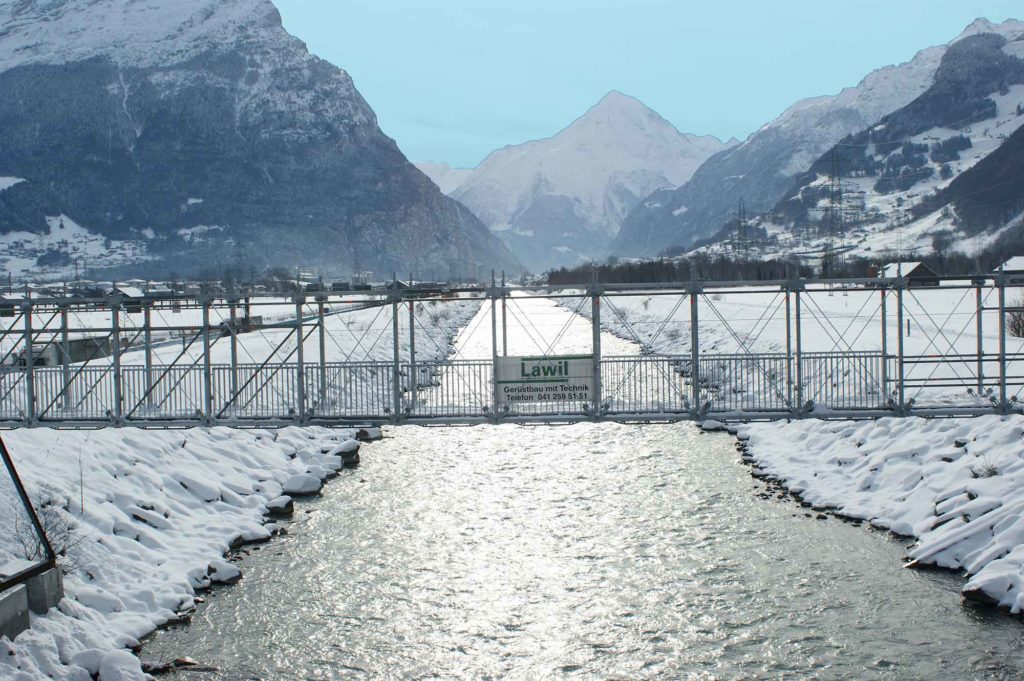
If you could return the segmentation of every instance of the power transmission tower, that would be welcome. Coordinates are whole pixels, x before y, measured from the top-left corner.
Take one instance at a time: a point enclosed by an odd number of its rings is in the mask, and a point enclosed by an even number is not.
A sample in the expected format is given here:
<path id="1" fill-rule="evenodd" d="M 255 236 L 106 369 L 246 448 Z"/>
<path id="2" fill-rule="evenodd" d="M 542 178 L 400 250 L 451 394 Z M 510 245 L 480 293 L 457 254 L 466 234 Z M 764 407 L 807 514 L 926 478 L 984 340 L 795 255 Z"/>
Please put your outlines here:
<path id="1" fill-rule="evenodd" d="M 741 255 L 745 259 L 749 259 L 749 223 L 744 200 L 741 198 L 738 203 L 736 215 L 737 221 L 737 227 L 734 250 Z"/>
<path id="2" fill-rule="evenodd" d="M 845 214 L 843 188 L 840 167 L 840 161 L 837 150 L 833 149 L 830 158 L 829 189 L 829 200 L 826 218 L 826 239 L 823 256 L 822 267 L 823 276 L 831 276 L 844 268 L 845 260 Z M 837 249 L 837 239 L 840 244 Z"/>

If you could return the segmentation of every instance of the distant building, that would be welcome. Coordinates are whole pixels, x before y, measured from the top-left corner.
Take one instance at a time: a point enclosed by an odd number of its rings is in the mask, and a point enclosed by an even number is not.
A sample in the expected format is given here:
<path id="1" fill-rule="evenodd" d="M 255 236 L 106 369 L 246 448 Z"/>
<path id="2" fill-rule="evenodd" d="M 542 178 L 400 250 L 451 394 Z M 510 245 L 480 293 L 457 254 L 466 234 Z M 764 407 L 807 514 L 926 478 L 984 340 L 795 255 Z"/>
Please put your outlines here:
<path id="1" fill-rule="evenodd" d="M 996 273 L 1001 273 L 1005 275 L 1007 285 L 1016 286 L 1024 286 L 1024 256 L 1013 256 L 993 272 Z"/>
<path id="2" fill-rule="evenodd" d="M 878 277 L 885 279 L 894 279 L 902 277 L 908 280 L 908 286 L 914 287 L 927 286 L 939 286 L 939 276 L 928 266 L 920 262 L 911 261 L 885 264 Z"/>

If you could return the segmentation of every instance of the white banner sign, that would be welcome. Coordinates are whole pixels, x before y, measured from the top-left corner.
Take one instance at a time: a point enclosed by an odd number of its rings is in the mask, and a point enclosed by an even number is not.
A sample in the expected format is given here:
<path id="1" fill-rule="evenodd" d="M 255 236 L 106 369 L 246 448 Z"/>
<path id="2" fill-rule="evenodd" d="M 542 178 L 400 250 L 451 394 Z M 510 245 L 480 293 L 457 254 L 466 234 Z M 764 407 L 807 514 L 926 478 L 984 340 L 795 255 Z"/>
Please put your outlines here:
<path id="1" fill-rule="evenodd" d="M 591 401 L 594 381 L 593 355 L 571 355 L 567 356 L 528 357 L 499 357 L 495 368 L 498 391 L 499 404 L 506 405 L 552 402 L 568 402 L 575 403 Z"/>

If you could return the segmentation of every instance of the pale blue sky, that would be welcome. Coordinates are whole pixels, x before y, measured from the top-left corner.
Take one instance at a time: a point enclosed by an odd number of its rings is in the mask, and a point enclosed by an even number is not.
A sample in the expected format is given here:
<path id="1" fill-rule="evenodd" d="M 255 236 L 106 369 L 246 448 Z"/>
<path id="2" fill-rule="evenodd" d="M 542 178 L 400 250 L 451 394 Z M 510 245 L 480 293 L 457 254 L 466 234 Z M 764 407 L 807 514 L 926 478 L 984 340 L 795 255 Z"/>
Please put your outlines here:
<path id="1" fill-rule="evenodd" d="M 474 166 L 494 148 L 554 134 L 614 88 L 641 99 L 684 132 L 743 138 L 800 98 L 832 93 L 856 83 L 872 69 L 910 59 L 921 48 L 949 41 L 977 16 L 997 21 L 1024 14 L 1018 0 L 847 0 L 843 2 L 804 0 L 275 0 L 288 30 L 305 41 L 314 53 L 346 69 L 378 116 L 383 131 L 394 139 L 411 160 L 447 161 L 458 166 Z"/>

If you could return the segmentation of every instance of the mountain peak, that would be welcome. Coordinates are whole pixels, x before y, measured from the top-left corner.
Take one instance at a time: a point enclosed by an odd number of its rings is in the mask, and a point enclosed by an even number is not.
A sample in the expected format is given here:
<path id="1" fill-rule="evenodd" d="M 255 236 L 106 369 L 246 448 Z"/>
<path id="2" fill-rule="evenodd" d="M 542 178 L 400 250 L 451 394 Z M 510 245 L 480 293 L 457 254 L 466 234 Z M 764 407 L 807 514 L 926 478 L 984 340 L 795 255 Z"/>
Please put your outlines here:
<path id="1" fill-rule="evenodd" d="M 597 118 L 601 118 L 605 120 L 645 120 L 654 119 L 663 120 L 658 114 L 636 98 L 625 94 L 617 90 L 611 90 L 581 116 L 578 121 Z"/>

